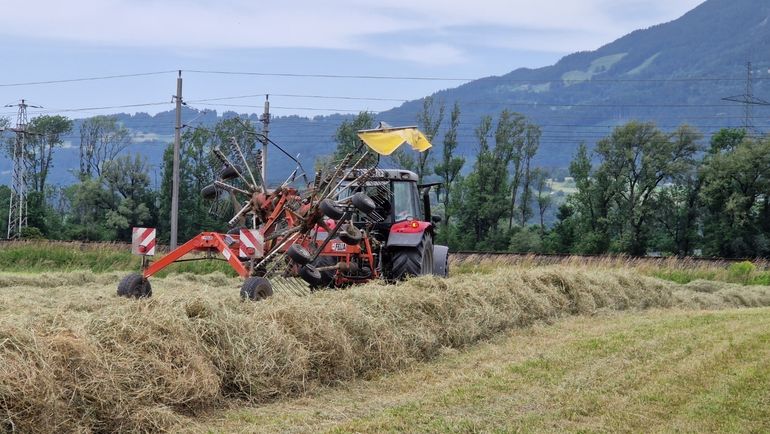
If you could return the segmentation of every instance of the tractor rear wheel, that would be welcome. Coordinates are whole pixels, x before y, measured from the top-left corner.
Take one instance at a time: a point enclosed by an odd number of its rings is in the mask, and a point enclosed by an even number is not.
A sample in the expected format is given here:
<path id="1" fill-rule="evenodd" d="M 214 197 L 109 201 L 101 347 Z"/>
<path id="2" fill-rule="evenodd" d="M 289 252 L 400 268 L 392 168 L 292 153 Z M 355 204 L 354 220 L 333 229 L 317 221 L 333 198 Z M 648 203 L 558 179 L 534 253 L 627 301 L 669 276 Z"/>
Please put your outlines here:
<path id="1" fill-rule="evenodd" d="M 433 244 L 431 235 L 426 232 L 418 245 L 414 247 L 401 247 L 396 249 L 392 252 L 390 272 L 391 279 L 396 280 L 403 280 L 409 277 L 427 275 L 433 274 L 434 264 L 433 251 Z"/>
<path id="2" fill-rule="evenodd" d="M 249 277 L 244 282 L 241 288 L 240 293 L 242 300 L 249 300 L 258 301 L 266 299 L 273 295 L 273 289 L 269 280 L 263 277 Z"/>
<path id="3" fill-rule="evenodd" d="M 129 298 L 147 298 L 152 296 L 152 289 L 149 280 L 145 279 L 142 274 L 134 273 L 125 277 L 118 286 L 117 293 L 118 296 Z"/>

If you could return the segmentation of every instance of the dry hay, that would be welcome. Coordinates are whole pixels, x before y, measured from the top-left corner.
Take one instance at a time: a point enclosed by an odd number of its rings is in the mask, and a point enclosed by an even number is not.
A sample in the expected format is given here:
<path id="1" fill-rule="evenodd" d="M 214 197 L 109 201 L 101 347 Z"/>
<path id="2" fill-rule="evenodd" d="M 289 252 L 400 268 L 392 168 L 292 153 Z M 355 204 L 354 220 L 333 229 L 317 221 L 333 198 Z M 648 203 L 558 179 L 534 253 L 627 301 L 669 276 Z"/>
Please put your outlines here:
<path id="1" fill-rule="evenodd" d="M 307 297 L 278 296 L 261 303 L 240 302 L 237 298 L 237 280 L 222 276 L 179 276 L 155 281 L 156 299 L 136 301 L 116 298 L 111 287 L 98 287 L 99 278 L 74 277 L 73 282 L 91 283 L 53 293 L 62 299 L 40 307 L 27 305 L 0 320 L 0 431 L 37 432 L 68 432 L 163 431 L 200 412 L 223 406 L 234 399 L 257 403 L 300 394 L 320 385 L 332 385 L 354 378 L 364 378 L 435 357 L 448 348 L 461 348 L 506 329 L 527 326 L 539 321 L 550 322 L 567 315 L 591 315 L 601 311 L 673 307 L 712 308 L 770 305 L 770 288 L 698 283 L 681 286 L 623 271 L 591 271 L 562 267 L 502 270 L 489 275 L 463 275 L 444 280 L 427 276 L 394 286 L 371 284 L 337 292 L 326 292 Z M 50 290 L 19 287 L 6 277 L 11 286 L 1 293 L 6 312 L 26 296 L 43 298 Z M 7 295 L 23 289 L 27 293 L 11 300 Z M 85 310 L 73 309 L 81 303 L 90 306 Z"/>

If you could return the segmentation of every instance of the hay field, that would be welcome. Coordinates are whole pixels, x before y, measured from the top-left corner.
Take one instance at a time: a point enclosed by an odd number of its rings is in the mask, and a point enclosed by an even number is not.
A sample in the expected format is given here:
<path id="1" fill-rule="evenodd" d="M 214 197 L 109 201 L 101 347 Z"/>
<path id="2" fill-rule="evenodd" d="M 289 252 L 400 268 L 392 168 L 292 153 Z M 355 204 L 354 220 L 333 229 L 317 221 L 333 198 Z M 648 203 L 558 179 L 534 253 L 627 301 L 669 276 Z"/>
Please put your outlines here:
<path id="1" fill-rule="evenodd" d="M 37 432 L 173 432 L 189 428 L 207 431 L 206 422 L 227 409 L 273 404 L 397 372 L 412 369 L 455 350 L 475 351 L 475 344 L 511 331 L 520 332 L 534 325 L 553 324 L 574 316 L 604 316 L 612 312 L 668 308 L 701 310 L 770 306 L 770 288 L 701 281 L 678 285 L 628 271 L 558 266 L 554 267 L 502 269 L 485 274 L 462 274 L 449 279 L 419 278 L 393 287 L 375 284 L 305 297 L 278 296 L 263 303 L 241 303 L 238 298 L 239 280 L 222 275 L 175 275 L 153 281 L 154 299 L 137 301 L 116 298 L 114 291 L 121 274 L 81 272 L 30 274 L 0 274 L 0 431 Z M 366 425 L 360 430 L 377 431 L 377 426 Z M 222 429 L 257 429 L 248 426 Z"/>

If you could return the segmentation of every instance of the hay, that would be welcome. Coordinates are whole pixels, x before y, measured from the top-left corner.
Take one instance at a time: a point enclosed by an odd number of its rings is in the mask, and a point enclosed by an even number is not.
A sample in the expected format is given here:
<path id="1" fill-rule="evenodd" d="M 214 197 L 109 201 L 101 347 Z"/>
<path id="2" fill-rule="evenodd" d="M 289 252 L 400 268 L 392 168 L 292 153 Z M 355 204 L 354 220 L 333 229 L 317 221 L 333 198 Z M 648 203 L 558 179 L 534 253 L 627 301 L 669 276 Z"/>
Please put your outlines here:
<path id="1" fill-rule="evenodd" d="M 223 276 L 176 276 L 156 281 L 156 299 L 135 301 L 108 295 L 113 289 L 80 288 L 66 302 L 39 307 L 25 306 L 28 310 L 0 320 L 0 430 L 24 432 L 66 432 L 165 431 L 187 417 L 221 406 L 234 399 L 257 403 L 301 394 L 321 385 L 333 385 L 355 378 L 365 378 L 435 357 L 451 349 L 462 348 L 507 329 L 527 326 L 537 322 L 551 322 L 568 315 L 592 315 L 604 311 L 673 307 L 696 308 L 719 308 L 770 305 L 770 288 L 720 284 L 718 289 L 699 284 L 682 286 L 624 271 L 592 271 L 563 267 L 501 270 L 488 275 L 466 274 L 443 280 L 430 277 L 416 279 L 394 286 L 371 284 L 345 291 L 320 293 L 310 297 L 277 296 L 263 303 L 241 303 L 237 297 L 237 281 Z M 89 281 L 86 275 L 71 278 L 73 282 Z M 89 307 L 85 310 L 73 309 L 81 302 Z M 11 309 L 14 303 L 6 300 L 3 309 Z"/>

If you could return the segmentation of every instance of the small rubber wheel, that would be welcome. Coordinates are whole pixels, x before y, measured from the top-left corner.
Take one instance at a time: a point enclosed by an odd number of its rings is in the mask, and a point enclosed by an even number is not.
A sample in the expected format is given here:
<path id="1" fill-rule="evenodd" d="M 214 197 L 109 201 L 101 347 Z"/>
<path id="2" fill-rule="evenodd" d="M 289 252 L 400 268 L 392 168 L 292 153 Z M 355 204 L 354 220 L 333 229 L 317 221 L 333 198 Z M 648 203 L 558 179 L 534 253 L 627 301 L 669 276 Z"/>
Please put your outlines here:
<path id="1" fill-rule="evenodd" d="M 220 171 L 219 176 L 221 180 L 228 180 L 240 177 L 238 174 L 242 172 L 241 168 L 237 166 L 233 166 L 227 165 Z"/>
<path id="2" fill-rule="evenodd" d="M 344 210 L 338 206 L 335 202 L 330 199 L 324 199 L 319 203 L 319 208 L 324 215 L 329 218 L 333 220 L 340 220 L 344 215 Z"/>
<path id="3" fill-rule="evenodd" d="M 203 199 L 207 200 L 211 200 L 216 199 L 219 193 L 219 191 L 218 187 L 214 184 L 209 184 L 201 190 L 201 195 Z"/>
<path id="4" fill-rule="evenodd" d="M 320 272 L 317 268 L 309 264 L 302 267 L 299 272 L 299 276 L 312 287 L 319 286 L 322 282 L 322 276 Z"/>
<path id="5" fill-rule="evenodd" d="M 360 192 L 353 195 L 351 201 L 355 208 L 364 214 L 368 214 L 375 210 L 376 206 L 374 200 L 363 192 Z"/>
<path id="6" fill-rule="evenodd" d="M 338 234 L 339 239 L 348 245 L 358 245 L 361 241 L 363 237 L 362 231 L 351 224 L 345 224 L 340 228 L 340 232 Z"/>
<path id="7" fill-rule="evenodd" d="M 300 265 L 305 265 L 311 262 L 312 258 L 311 254 L 302 246 L 298 244 L 292 244 L 287 251 L 287 255 L 291 260 Z"/>
<path id="8" fill-rule="evenodd" d="M 250 277 L 245 280 L 240 291 L 241 300 L 247 300 L 258 301 L 266 299 L 273 295 L 273 289 L 269 280 L 263 277 Z"/>
<path id="9" fill-rule="evenodd" d="M 141 275 L 143 274 L 134 273 L 125 277 L 118 286 L 117 293 L 118 296 L 129 298 L 148 298 L 152 296 L 152 290 L 150 282 Z"/>

